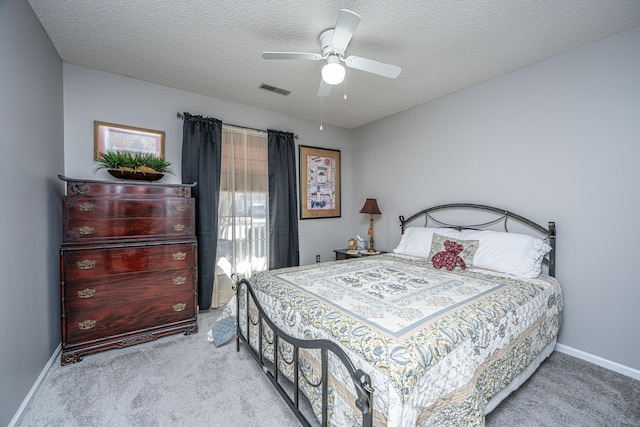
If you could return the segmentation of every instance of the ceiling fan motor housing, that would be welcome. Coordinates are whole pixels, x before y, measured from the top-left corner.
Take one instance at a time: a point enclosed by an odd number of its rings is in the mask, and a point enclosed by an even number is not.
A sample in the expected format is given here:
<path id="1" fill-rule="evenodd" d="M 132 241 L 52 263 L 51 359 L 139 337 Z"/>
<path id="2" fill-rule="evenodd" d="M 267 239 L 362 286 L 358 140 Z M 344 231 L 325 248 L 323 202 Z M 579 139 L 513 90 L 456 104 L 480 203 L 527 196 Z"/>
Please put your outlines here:
<path id="1" fill-rule="evenodd" d="M 331 28 L 322 32 L 319 37 L 319 41 L 321 49 L 323 53 L 323 57 L 326 58 L 331 55 L 338 55 L 341 59 L 344 54 L 345 50 L 337 50 L 331 43 L 335 29 Z"/>

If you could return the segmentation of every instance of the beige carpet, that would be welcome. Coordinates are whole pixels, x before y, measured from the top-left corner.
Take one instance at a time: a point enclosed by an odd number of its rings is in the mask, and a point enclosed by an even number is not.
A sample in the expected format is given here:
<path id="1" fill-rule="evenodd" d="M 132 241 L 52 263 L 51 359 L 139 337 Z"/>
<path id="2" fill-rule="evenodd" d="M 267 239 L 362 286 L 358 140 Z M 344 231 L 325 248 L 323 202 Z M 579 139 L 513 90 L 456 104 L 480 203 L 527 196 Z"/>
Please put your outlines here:
<path id="1" fill-rule="evenodd" d="M 178 334 L 128 348 L 111 350 L 87 356 L 80 363 L 64 366 L 56 363 L 48 373 L 18 425 L 23 427 L 60 426 L 94 427 L 161 426 L 245 426 L 249 427 L 296 426 L 300 424 L 247 351 L 235 352 L 235 342 L 218 348 L 207 341 L 206 334 L 218 313 L 212 311 L 199 316 L 200 333 L 189 336 Z M 640 382 L 581 360 L 555 352 L 524 385 L 487 416 L 487 426 L 640 426 Z"/>

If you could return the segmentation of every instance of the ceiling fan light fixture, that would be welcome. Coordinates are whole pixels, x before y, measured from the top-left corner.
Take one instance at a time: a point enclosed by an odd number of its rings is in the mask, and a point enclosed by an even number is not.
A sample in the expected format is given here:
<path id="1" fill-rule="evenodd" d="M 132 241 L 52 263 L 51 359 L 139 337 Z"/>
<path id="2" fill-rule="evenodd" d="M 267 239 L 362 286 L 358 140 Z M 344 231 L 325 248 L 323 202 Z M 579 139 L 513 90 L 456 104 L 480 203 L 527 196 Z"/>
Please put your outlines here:
<path id="1" fill-rule="evenodd" d="M 331 56 L 328 58 L 328 62 L 322 69 L 322 78 L 327 84 L 334 85 L 340 84 L 344 79 L 346 73 L 345 68 L 341 65 L 338 56 Z"/>

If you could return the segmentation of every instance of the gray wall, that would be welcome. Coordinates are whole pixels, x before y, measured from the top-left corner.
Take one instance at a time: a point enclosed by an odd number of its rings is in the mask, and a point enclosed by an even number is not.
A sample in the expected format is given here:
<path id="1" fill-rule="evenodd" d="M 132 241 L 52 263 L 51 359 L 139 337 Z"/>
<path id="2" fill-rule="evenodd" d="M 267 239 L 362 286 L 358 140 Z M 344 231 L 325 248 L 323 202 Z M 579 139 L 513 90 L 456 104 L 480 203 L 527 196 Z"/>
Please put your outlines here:
<path id="1" fill-rule="evenodd" d="M 59 279 L 59 264 L 58 251 L 61 235 L 60 221 L 62 184 L 56 177 L 63 167 L 62 63 L 27 2 L 22 0 L 0 1 L 0 115 L 1 142 L 0 169 L 0 223 L 2 228 L 0 248 L 0 294 L 0 425 L 7 425 L 60 342 Z"/>
<path id="2" fill-rule="evenodd" d="M 199 95 L 108 73 L 100 72 L 69 64 L 64 64 L 65 175 L 75 178 L 112 179 L 105 170 L 94 172 L 93 153 L 93 121 L 95 120 L 166 131 L 165 155 L 174 165 L 175 176 L 166 175 L 161 182 L 180 182 L 181 170 L 182 121 L 177 118 L 176 112 L 185 112 L 218 118 L 227 123 L 261 129 L 275 129 L 292 132 L 298 135 L 297 144 L 341 150 L 342 170 L 342 210 L 347 213 L 340 218 L 300 221 L 300 256 L 302 264 L 314 263 L 316 254 L 320 254 L 323 261 L 334 258 L 333 249 L 346 246 L 351 225 L 348 213 L 361 208 L 352 205 L 350 185 L 352 175 L 351 168 L 343 166 L 351 164 L 350 130 L 324 125 L 321 132 L 318 123 Z"/>
<path id="3" fill-rule="evenodd" d="M 353 181 L 353 194 L 356 200 L 369 196 L 377 197 L 382 214 L 375 222 L 376 246 L 390 250 L 399 242 L 399 215 L 408 216 L 428 206 L 451 202 L 473 202 L 493 205 L 520 213 L 542 224 L 554 219 L 558 229 L 557 276 L 564 286 L 566 314 L 558 342 L 597 363 L 599 358 L 634 369 L 640 375 L 640 309 L 640 270 L 637 266 L 638 256 L 640 197 L 640 26 L 627 31 L 392 116 L 356 130 L 354 137 L 353 165 L 354 177 L 368 177 Z M 366 219 L 354 219 L 364 230 Z"/>

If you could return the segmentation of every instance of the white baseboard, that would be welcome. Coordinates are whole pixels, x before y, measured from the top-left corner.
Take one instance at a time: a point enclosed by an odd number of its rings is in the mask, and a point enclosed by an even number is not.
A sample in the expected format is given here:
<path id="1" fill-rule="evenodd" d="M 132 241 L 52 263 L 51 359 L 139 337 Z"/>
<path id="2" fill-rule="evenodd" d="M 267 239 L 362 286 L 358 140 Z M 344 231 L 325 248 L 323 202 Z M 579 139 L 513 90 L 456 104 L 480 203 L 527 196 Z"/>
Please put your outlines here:
<path id="1" fill-rule="evenodd" d="M 573 348 L 562 344 L 556 344 L 555 350 L 562 353 L 584 360 L 605 368 L 640 381 L 640 371 L 608 360 Z"/>
<path id="2" fill-rule="evenodd" d="M 14 427 L 20 420 L 24 411 L 28 406 L 47 373 L 50 369 L 54 362 L 58 360 L 59 355 L 61 351 L 61 344 L 59 344 L 51 357 L 39 375 L 26 396 L 18 409 L 9 423 L 7 427 Z"/>

